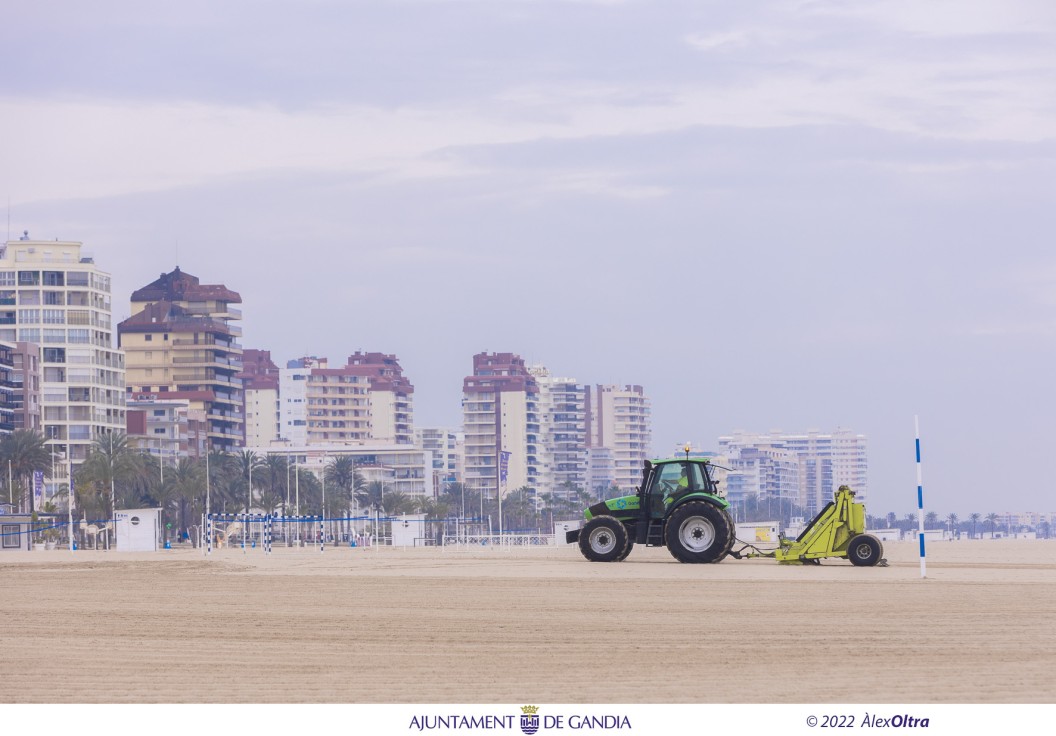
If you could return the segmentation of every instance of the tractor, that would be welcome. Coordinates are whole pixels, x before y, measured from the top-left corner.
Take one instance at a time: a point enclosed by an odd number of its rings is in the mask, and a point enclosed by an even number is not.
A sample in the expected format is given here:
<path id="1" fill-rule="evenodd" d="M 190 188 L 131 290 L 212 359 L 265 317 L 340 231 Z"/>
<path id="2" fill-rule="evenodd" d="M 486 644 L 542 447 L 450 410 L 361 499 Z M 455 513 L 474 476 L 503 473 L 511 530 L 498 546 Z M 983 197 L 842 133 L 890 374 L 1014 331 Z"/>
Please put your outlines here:
<path id="1" fill-rule="evenodd" d="M 625 560 L 636 543 L 648 546 L 666 546 L 675 558 L 686 563 L 719 562 L 729 554 L 735 539 L 735 524 L 710 472 L 708 459 L 688 458 L 645 461 L 642 483 L 635 495 L 610 499 L 591 506 L 584 512 L 587 520 L 582 528 L 566 532 L 566 542 L 577 542 L 584 556 L 590 561 L 609 562 Z"/>
<path id="2" fill-rule="evenodd" d="M 818 564 L 822 558 L 846 558 L 855 566 L 885 566 L 882 544 L 876 537 L 865 533 L 865 506 L 854 501 L 854 493 L 848 486 L 840 486 L 832 500 L 811 521 L 795 540 L 781 538 L 778 549 L 766 552 L 746 543 L 735 552 L 736 526 L 728 510 L 729 505 L 712 474 L 712 466 L 708 459 L 689 457 L 685 458 L 645 461 L 642 483 L 635 495 L 609 499 L 586 508 L 584 527 L 566 533 L 567 543 L 576 543 L 587 560 L 598 562 L 617 562 L 626 559 L 635 543 L 650 546 L 665 546 L 678 561 L 688 563 L 718 563 L 728 556 L 738 559 L 766 556 L 784 564 Z"/>

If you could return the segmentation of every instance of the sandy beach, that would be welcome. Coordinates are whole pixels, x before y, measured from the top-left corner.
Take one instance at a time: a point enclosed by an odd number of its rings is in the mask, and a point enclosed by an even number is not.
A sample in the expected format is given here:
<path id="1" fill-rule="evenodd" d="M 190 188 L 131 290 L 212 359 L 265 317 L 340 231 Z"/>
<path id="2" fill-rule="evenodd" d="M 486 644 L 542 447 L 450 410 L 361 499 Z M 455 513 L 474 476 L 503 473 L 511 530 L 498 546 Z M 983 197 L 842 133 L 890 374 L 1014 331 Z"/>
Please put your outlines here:
<path id="1" fill-rule="evenodd" d="M 1056 540 L 961 541 L 930 544 L 926 579 L 921 579 L 915 542 L 885 543 L 888 567 L 858 568 L 834 559 L 819 566 L 782 566 L 768 560 L 727 560 L 717 565 L 680 565 L 663 549 L 636 549 L 624 564 L 591 564 L 572 547 L 516 549 L 328 549 L 221 550 L 208 557 L 191 549 L 136 554 L 98 551 L 11 553 L 0 557 L 2 627 L 0 689 L 6 703 L 489 703 L 512 702 L 591 703 L 1051 703 L 1056 701 Z"/>

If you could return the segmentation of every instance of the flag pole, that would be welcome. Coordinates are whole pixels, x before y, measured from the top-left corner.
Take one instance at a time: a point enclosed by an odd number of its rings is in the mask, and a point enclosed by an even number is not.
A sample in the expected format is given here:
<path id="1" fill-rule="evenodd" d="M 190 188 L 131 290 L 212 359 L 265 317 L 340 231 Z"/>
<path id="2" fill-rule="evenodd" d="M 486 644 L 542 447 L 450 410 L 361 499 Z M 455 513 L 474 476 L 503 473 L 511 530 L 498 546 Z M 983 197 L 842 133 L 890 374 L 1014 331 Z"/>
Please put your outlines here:
<path id="1" fill-rule="evenodd" d="M 926 563 L 924 526 L 923 493 L 921 461 L 920 435 L 919 426 L 919 417 L 914 415 L 915 429 L 916 468 L 917 480 L 918 514 L 919 553 L 920 559 L 920 574 L 922 579 L 926 577 Z"/>

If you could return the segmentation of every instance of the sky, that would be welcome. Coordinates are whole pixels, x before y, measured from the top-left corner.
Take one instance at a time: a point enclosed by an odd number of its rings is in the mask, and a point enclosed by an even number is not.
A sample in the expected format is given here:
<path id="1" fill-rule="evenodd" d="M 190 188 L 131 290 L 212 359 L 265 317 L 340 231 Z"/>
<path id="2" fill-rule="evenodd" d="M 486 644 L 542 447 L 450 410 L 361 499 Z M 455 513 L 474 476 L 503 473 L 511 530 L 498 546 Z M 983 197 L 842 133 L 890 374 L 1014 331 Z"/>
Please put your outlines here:
<path id="1" fill-rule="evenodd" d="M 1056 84 L 1056 6 L 1046 0 L 788 0 L 732 2 L 634 0 L 146 1 L 7 2 L 0 54 L 0 198 L 6 199 L 8 236 L 79 241 L 113 277 L 114 320 L 127 318 L 129 294 L 177 265 L 208 283 L 222 283 L 242 294 L 244 347 L 268 349 L 277 363 L 311 353 L 338 363 L 357 349 L 395 354 L 415 388 L 415 421 L 421 425 L 459 425 L 462 381 L 476 352 L 511 352 L 583 383 L 643 384 L 652 402 L 654 455 L 667 455 L 687 440 L 706 450 L 732 431 L 852 429 L 869 437 L 870 513 L 916 513 L 914 417 L 919 417 L 926 507 L 939 513 L 1056 511 L 1053 484 L 1044 467 L 1056 444 L 1052 374 L 1056 328 Z"/>

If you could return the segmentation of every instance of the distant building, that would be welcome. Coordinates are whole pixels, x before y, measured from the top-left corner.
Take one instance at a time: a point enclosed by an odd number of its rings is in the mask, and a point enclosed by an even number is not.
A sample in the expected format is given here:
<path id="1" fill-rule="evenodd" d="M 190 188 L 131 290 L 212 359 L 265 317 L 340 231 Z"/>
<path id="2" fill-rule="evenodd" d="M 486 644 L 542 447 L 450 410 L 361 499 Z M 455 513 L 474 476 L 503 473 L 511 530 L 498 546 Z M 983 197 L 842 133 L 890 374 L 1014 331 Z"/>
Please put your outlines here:
<path id="1" fill-rule="evenodd" d="M 158 398 L 158 394 L 134 394 L 128 398 L 126 419 L 128 439 L 134 447 L 155 457 L 166 467 L 177 465 L 180 458 L 189 457 L 202 458 L 206 453 L 208 428 L 203 411 L 192 409 L 188 399 Z"/>
<path id="2" fill-rule="evenodd" d="M 432 454 L 433 492 L 437 495 L 443 491 L 443 486 L 462 482 L 462 454 L 464 445 L 459 432 L 449 428 L 439 427 L 417 427 L 415 431 L 415 447 Z"/>
<path id="3" fill-rule="evenodd" d="M 344 366 L 331 368 L 327 359 L 313 356 L 287 362 L 287 368 L 279 370 L 278 392 L 280 441 L 301 445 L 360 444 L 388 444 L 413 446 L 413 386 L 403 374 L 398 359 L 393 355 L 357 352 L 349 356 Z"/>
<path id="4" fill-rule="evenodd" d="M 634 490 L 640 482 L 644 460 L 648 459 L 652 451 L 651 418 L 651 405 L 641 385 L 597 385 L 586 387 L 586 434 L 588 445 L 591 449 L 606 448 L 611 451 L 612 473 L 612 484 L 626 494 Z M 593 471 L 596 478 L 599 472 Z"/>
<path id="5" fill-rule="evenodd" d="M 756 434 L 740 431 L 719 438 L 719 445 L 734 470 L 728 478 L 731 499 L 751 495 L 785 498 L 790 496 L 810 517 L 829 502 L 840 485 L 848 485 L 856 492 L 858 500 L 865 501 L 868 496 L 867 438 L 848 430 L 840 429 L 829 434 L 813 430 L 803 433 L 785 433 L 777 430 L 766 434 Z"/>
<path id="6" fill-rule="evenodd" d="M 463 422 L 465 437 L 465 482 L 468 488 L 482 493 L 489 498 L 495 498 L 499 489 L 501 453 L 508 452 L 504 494 L 525 486 L 538 488 L 540 439 L 539 388 L 537 381 L 528 371 L 522 358 L 511 353 L 481 353 L 473 356 L 473 373 L 463 380 Z"/>
<path id="7" fill-rule="evenodd" d="M 279 370 L 279 405 L 280 409 L 279 428 L 279 441 L 286 442 L 296 446 L 308 445 L 307 379 L 314 367 L 327 367 L 327 359 L 313 356 L 307 356 L 303 358 L 288 361 L 285 368 Z"/>
<path id="8" fill-rule="evenodd" d="M 572 378 L 555 377 L 545 366 L 533 366 L 528 370 L 535 379 L 539 389 L 538 412 L 540 423 L 539 440 L 537 444 L 538 469 L 537 478 L 537 490 L 546 493 L 572 492 L 573 488 L 588 489 L 586 430 L 586 388 Z"/>
<path id="9" fill-rule="evenodd" d="M 0 342 L 0 436 L 9 434 L 15 430 L 15 414 L 16 396 L 19 392 L 13 377 L 15 372 L 15 365 L 14 356 L 16 348 L 13 344 Z"/>
<path id="10" fill-rule="evenodd" d="M 416 498 L 433 497 L 432 480 L 433 476 L 430 453 L 411 446 L 367 442 L 359 444 L 336 443 L 332 444 L 297 445 L 291 443 L 274 443 L 267 446 L 246 448 L 262 457 L 271 456 L 284 457 L 291 466 L 295 464 L 321 478 L 325 467 L 337 457 L 351 457 L 355 463 L 355 470 L 366 482 L 379 481 L 385 485 L 387 492 L 399 492 Z"/>
<path id="11" fill-rule="evenodd" d="M 111 315 L 111 275 L 99 269 L 79 242 L 30 240 L 27 232 L 19 241 L 8 241 L 0 251 L 0 342 L 39 344 L 41 365 L 40 403 L 42 411 L 41 423 L 48 448 L 63 469 L 68 459 L 77 465 L 87 457 L 95 439 L 103 433 L 125 429 L 125 370 L 123 353 L 114 348 Z M 29 356 L 12 378 L 23 375 L 23 423 L 32 423 L 32 403 L 35 392 L 31 384 L 27 399 L 27 369 L 32 372 L 33 350 L 16 348 L 16 352 Z M 56 484 L 64 482 L 64 476 L 49 481 L 49 493 L 54 493 Z"/>
<path id="12" fill-rule="evenodd" d="M 118 326 L 121 344 L 127 356 L 127 393 L 166 394 L 165 398 L 189 400 L 191 409 L 204 412 L 208 426 L 208 442 L 211 449 L 230 452 L 244 443 L 244 428 L 242 381 L 236 376 L 242 370 L 241 328 L 234 324 L 241 319 L 241 312 L 231 305 L 241 303 L 239 294 L 222 285 L 201 284 L 198 278 L 182 271 L 178 268 L 133 293 L 131 301 L 132 315 Z"/>
<path id="13" fill-rule="evenodd" d="M 17 342 L 11 355 L 13 364 L 10 379 L 13 383 L 12 402 L 14 430 L 29 430 L 42 432 L 41 383 L 42 376 L 41 363 L 41 348 L 37 343 Z"/>
<path id="14" fill-rule="evenodd" d="M 243 384 L 245 430 L 247 446 L 263 446 L 281 438 L 281 425 L 279 392 L 280 380 L 280 370 L 272 361 L 270 351 L 251 349 L 243 349 L 242 362 L 242 372 L 238 374 Z"/>
<path id="15" fill-rule="evenodd" d="M 309 444 L 372 442 L 412 446 L 413 442 L 413 386 L 404 375 L 395 355 L 357 352 L 347 358 L 346 365 L 332 368 L 324 366 L 312 368 L 308 374 L 305 387 L 308 420 L 307 431 Z"/>

